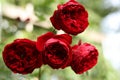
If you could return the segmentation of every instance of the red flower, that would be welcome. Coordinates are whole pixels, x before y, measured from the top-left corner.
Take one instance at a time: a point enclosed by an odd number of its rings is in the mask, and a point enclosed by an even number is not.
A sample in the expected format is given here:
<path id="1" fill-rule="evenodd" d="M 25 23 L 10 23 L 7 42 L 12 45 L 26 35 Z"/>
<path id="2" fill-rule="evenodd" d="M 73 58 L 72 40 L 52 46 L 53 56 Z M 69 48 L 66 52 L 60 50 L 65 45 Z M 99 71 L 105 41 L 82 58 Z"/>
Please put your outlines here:
<path id="1" fill-rule="evenodd" d="M 37 51 L 36 46 L 36 42 L 26 39 L 18 39 L 14 40 L 11 44 L 7 44 L 4 49 L 3 53 L 3 57 L 4 61 L 8 68 L 9 68 L 15 73 L 25 74 L 30 73 L 36 68 L 40 67 L 42 64 L 42 55 Z"/>
<path id="2" fill-rule="evenodd" d="M 44 64 L 47 64 L 53 68 L 53 69 L 64 68 L 70 64 L 72 53 L 71 55 L 71 50 L 70 46 L 72 38 L 72 37 L 67 34 L 55 35 L 51 32 L 49 32 L 45 34 L 39 37 L 38 36 L 37 43 L 37 49 L 41 52 L 43 52 L 43 60 Z"/>
<path id="3" fill-rule="evenodd" d="M 50 19 L 54 27 L 59 30 L 61 29 L 67 33 L 69 34 L 76 35 L 79 33 L 83 32 L 87 27 L 89 23 L 88 22 L 88 14 L 84 7 L 79 3 L 73 0 L 70 1 L 62 5 L 58 5 L 58 10 L 55 11 L 53 15 Z"/>
<path id="4" fill-rule="evenodd" d="M 80 74 L 90 69 L 94 66 L 96 65 L 98 57 L 98 52 L 96 48 L 90 44 L 89 43 L 85 43 L 81 45 L 80 44 L 78 45 L 73 46 L 72 48 L 73 54 L 72 59 L 73 57 L 71 64 L 72 69 L 76 72 L 74 73 Z"/>

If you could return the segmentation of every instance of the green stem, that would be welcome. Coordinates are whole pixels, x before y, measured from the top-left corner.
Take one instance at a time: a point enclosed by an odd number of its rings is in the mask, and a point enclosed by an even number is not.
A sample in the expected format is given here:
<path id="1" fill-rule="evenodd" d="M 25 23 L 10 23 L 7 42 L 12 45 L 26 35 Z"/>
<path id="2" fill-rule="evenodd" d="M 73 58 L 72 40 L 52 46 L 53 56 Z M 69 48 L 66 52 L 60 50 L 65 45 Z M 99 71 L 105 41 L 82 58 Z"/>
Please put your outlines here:
<path id="1" fill-rule="evenodd" d="M 41 76 L 41 68 L 39 68 L 38 79 L 39 80 L 40 80 Z"/>

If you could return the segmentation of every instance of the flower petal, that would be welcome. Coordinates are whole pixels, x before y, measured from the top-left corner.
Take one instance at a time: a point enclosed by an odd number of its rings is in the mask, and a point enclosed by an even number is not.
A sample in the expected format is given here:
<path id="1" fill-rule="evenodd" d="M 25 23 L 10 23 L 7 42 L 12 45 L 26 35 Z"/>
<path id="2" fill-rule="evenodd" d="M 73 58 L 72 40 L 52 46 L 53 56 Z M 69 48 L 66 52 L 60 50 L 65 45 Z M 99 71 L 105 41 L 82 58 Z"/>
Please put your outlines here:
<path id="1" fill-rule="evenodd" d="M 51 21 L 53 26 L 57 29 L 60 30 L 61 28 L 60 22 L 61 22 L 59 18 L 59 10 L 57 10 L 53 13 L 55 14 L 51 17 L 50 18 Z M 56 20 L 57 20 L 57 21 L 56 22 Z"/>
<path id="2" fill-rule="evenodd" d="M 57 39 L 58 39 L 68 44 L 71 44 L 72 42 L 72 37 L 68 34 L 59 34 L 61 35 L 57 35 L 52 38 Z"/>
<path id="3" fill-rule="evenodd" d="M 51 32 L 49 32 L 47 33 L 42 35 L 37 38 L 37 41 L 36 46 L 39 51 L 43 51 L 44 45 L 46 41 L 54 36 L 55 35 Z"/>

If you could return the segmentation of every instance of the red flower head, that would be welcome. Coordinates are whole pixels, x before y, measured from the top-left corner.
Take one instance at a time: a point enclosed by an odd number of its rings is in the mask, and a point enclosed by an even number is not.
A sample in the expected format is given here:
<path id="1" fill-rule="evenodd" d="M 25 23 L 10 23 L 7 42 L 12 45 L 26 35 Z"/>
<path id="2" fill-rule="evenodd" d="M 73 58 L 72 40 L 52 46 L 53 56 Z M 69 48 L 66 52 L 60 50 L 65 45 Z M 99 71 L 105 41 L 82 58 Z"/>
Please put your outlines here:
<path id="1" fill-rule="evenodd" d="M 81 45 L 79 44 L 72 47 L 73 54 L 72 59 L 71 66 L 74 71 L 76 72 L 74 73 L 80 74 L 90 69 L 94 66 L 96 65 L 98 57 L 98 52 L 96 48 L 90 44 L 86 43 L 82 44 Z"/>
<path id="2" fill-rule="evenodd" d="M 3 52 L 3 57 L 4 61 L 8 68 L 9 68 L 15 73 L 25 74 L 30 73 L 36 68 L 40 67 L 42 64 L 42 55 L 37 51 L 36 46 L 36 42 L 26 39 L 16 39 L 15 41 L 10 44 L 6 45 Z"/>
<path id="3" fill-rule="evenodd" d="M 88 14 L 84 7 L 79 3 L 74 0 L 70 0 L 70 1 L 64 4 L 60 5 L 58 5 L 58 10 L 55 11 L 53 15 L 50 19 L 54 27 L 59 30 L 61 29 L 67 33 L 69 34 L 76 35 L 79 33 L 83 32 L 87 27 L 89 23 L 88 22 Z"/>
<path id="4" fill-rule="evenodd" d="M 67 34 L 55 35 L 51 32 L 49 32 L 45 34 L 39 37 L 38 36 L 37 43 L 37 49 L 41 52 L 43 52 L 43 60 L 44 64 L 48 64 L 50 66 L 54 69 L 63 68 L 67 67 L 70 63 L 72 54 L 71 55 L 71 50 L 70 46 L 72 38 Z"/>

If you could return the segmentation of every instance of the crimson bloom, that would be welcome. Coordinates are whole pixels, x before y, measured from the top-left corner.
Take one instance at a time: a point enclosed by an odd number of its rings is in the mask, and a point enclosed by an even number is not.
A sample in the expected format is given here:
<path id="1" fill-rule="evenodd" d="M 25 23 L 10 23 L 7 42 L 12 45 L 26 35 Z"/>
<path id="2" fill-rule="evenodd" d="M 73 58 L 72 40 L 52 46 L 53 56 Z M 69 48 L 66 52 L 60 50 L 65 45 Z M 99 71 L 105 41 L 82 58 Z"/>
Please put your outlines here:
<path id="1" fill-rule="evenodd" d="M 67 67 L 70 63 L 72 54 L 71 52 L 71 48 L 70 46 L 72 38 L 72 37 L 67 34 L 56 35 L 51 32 L 49 32 L 47 33 L 42 35 L 38 37 L 37 42 L 37 49 L 41 52 L 43 53 L 43 62 L 44 64 L 48 64 L 50 66 L 54 69 L 63 68 Z"/>
<path id="2" fill-rule="evenodd" d="M 3 59 L 7 67 L 15 73 L 26 74 L 31 73 L 35 68 L 39 68 L 42 64 L 42 56 L 38 51 L 36 48 L 36 42 L 26 39 L 15 39 L 17 40 L 13 40 L 15 41 L 11 43 L 6 45 L 3 52 Z"/>
<path id="3" fill-rule="evenodd" d="M 76 72 L 74 73 L 80 74 L 90 69 L 96 65 L 98 57 L 98 52 L 96 48 L 92 45 L 88 43 L 83 43 L 85 44 L 79 44 L 72 47 L 73 54 L 72 59 L 71 65 L 72 69 Z"/>
<path id="4" fill-rule="evenodd" d="M 53 15 L 50 19 L 52 23 L 52 24 L 56 29 L 60 30 L 60 29 L 64 31 L 69 34 L 76 35 L 84 31 L 87 27 L 89 23 L 88 22 L 88 14 L 84 7 L 82 6 L 83 5 L 74 0 L 71 0 L 66 3 L 61 5 L 58 5 L 58 10 L 55 10 L 54 14 Z"/>

